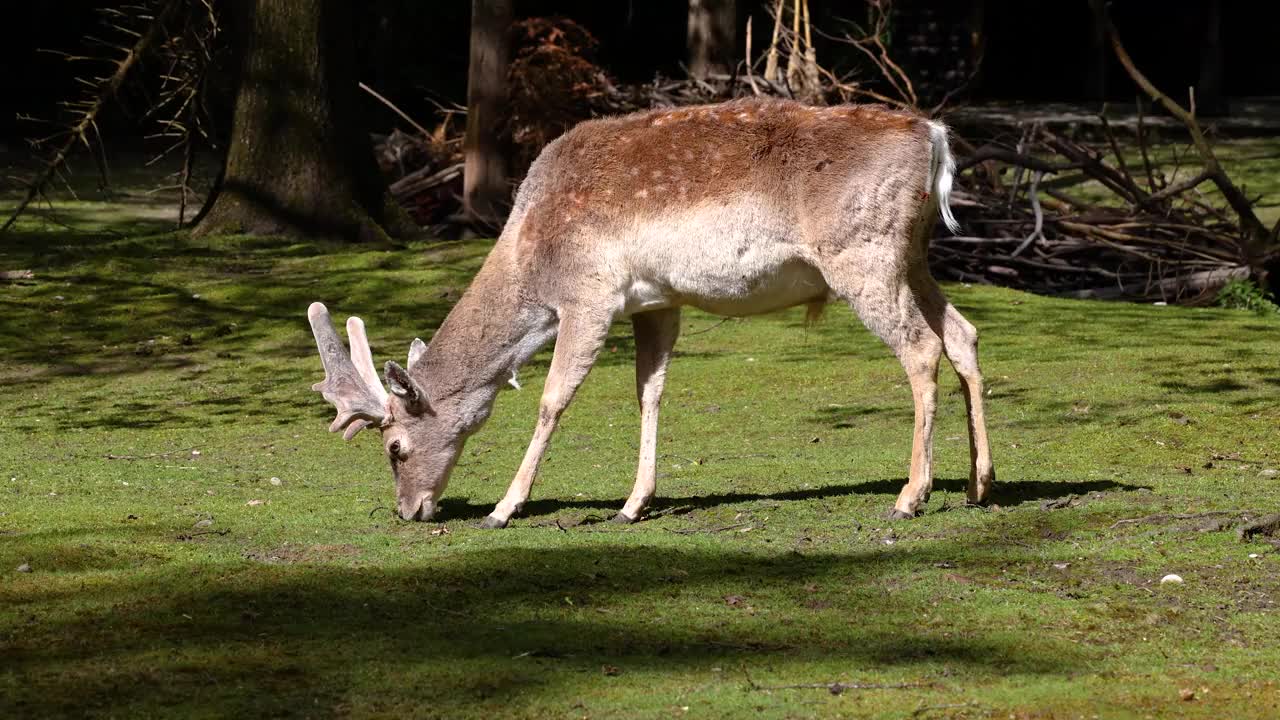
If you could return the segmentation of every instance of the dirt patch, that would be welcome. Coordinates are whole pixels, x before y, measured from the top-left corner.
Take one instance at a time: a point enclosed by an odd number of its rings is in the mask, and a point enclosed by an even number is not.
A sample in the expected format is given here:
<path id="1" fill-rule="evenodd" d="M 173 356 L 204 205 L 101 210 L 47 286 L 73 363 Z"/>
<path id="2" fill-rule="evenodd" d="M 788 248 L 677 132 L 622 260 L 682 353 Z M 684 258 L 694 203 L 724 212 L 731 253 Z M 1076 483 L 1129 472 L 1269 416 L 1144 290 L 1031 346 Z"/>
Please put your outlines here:
<path id="1" fill-rule="evenodd" d="M 357 547 L 350 544 L 320 544 L 310 545 L 285 543 L 278 547 L 265 551 L 253 551 L 245 553 L 244 558 L 270 564 L 321 563 L 331 562 L 336 560 L 358 558 L 363 552 Z"/>

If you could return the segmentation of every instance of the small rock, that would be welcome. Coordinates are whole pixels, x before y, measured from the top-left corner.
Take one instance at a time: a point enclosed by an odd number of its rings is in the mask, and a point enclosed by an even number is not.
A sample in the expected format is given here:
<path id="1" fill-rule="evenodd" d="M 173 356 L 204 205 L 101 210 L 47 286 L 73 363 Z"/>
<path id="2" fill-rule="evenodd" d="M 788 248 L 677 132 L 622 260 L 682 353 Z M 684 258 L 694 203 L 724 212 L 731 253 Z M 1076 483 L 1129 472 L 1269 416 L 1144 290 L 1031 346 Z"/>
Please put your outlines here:
<path id="1" fill-rule="evenodd" d="M 16 568 L 17 572 L 26 573 L 33 572 L 30 564 L 26 563 L 22 563 Z"/>
<path id="2" fill-rule="evenodd" d="M 198 457 L 201 455 L 201 451 L 193 449 L 190 454 L 194 457 Z"/>
<path id="3" fill-rule="evenodd" d="M 193 526 L 195 528 L 203 528 L 211 526 L 214 522 L 212 518 L 205 518 L 196 522 Z"/>
<path id="4" fill-rule="evenodd" d="M 1196 698 L 1196 694 L 1192 689 L 1188 688 L 1184 688 L 1179 691 L 1179 696 L 1181 700 L 1185 702 L 1194 701 Z"/>
<path id="5" fill-rule="evenodd" d="M 1258 474 L 1259 477 L 1275 477 L 1280 473 L 1275 469 L 1263 469 Z"/>
<path id="6" fill-rule="evenodd" d="M 246 505 L 251 507 L 263 505 L 265 501 L 258 499 L 254 499 L 247 502 Z"/>
<path id="7" fill-rule="evenodd" d="M 282 483 L 281 479 L 273 476 L 269 479 L 269 483 L 274 486 L 280 486 Z"/>
<path id="8" fill-rule="evenodd" d="M 1060 570 L 1064 570 L 1070 567 L 1070 563 L 1064 562 L 1058 562 L 1053 564 L 1053 568 Z"/>
<path id="9" fill-rule="evenodd" d="M 1161 578 L 1160 583 L 1161 585 L 1168 584 L 1183 584 L 1184 582 L 1183 578 L 1176 574 L 1168 574 Z"/>
<path id="10" fill-rule="evenodd" d="M 1261 556 L 1257 553 L 1251 553 L 1247 556 L 1251 559 L 1256 559 L 1260 557 Z"/>

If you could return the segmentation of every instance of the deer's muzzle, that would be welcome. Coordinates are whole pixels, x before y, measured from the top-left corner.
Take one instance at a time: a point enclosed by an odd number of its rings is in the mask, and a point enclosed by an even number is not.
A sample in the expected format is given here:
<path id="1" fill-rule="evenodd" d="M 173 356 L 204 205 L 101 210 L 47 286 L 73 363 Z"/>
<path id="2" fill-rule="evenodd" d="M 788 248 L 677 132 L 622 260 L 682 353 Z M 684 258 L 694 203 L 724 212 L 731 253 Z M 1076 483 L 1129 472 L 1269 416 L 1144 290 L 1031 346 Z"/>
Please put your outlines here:
<path id="1" fill-rule="evenodd" d="M 409 498 L 401 498 L 399 502 L 398 513 L 401 519 L 408 521 L 429 521 L 433 518 L 435 511 L 435 504 L 423 496 Z"/>

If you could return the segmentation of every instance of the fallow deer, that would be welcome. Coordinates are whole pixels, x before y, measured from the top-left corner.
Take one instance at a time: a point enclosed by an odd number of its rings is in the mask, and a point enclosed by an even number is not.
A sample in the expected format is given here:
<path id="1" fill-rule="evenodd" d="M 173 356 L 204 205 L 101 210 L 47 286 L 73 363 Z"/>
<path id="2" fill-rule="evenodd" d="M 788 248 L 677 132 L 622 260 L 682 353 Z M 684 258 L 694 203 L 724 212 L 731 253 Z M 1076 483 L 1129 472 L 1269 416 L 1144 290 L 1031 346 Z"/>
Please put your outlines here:
<path id="1" fill-rule="evenodd" d="M 615 318 L 631 318 L 636 346 L 636 389 L 642 413 L 639 461 L 634 488 L 615 521 L 638 521 L 654 495 L 658 415 L 666 372 L 680 328 L 680 307 L 691 306 L 720 315 L 747 316 L 803 304 L 819 308 L 831 298 L 842 300 L 897 354 L 909 378 L 916 412 L 909 478 L 888 515 L 903 519 L 917 514 L 931 489 L 931 451 L 940 357 L 945 353 L 959 376 L 968 411 L 971 464 L 968 501 L 984 502 L 994 478 L 985 424 L 976 329 L 948 302 L 930 274 L 925 256 L 938 213 L 953 231 L 958 227 L 947 202 L 955 168 L 944 125 L 879 106 L 810 107 L 784 100 L 743 100 L 716 105 L 652 111 L 582 123 L 547 146 L 526 174 L 506 227 L 469 288 L 428 343 L 413 340 L 405 367 L 388 361 L 384 371 L 390 394 L 380 385 L 362 321 L 349 319 L 350 358 L 320 302 L 307 312 L 327 376 L 313 387 L 339 409 L 330 431 L 344 430 L 348 439 L 364 427 L 379 427 L 396 482 L 400 518 L 430 520 L 465 442 L 486 421 L 498 392 L 537 350 L 556 339 L 534 435 L 508 491 L 480 526 L 502 528 L 524 505 L 558 420 L 590 370 Z"/>

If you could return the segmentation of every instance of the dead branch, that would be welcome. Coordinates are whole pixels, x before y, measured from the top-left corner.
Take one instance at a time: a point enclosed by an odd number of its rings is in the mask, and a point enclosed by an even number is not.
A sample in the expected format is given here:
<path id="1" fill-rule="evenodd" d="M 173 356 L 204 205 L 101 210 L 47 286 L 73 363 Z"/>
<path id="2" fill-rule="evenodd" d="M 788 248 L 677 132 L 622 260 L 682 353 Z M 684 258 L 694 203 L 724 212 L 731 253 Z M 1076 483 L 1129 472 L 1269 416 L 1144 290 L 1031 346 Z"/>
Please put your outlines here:
<path id="1" fill-rule="evenodd" d="M 1243 244 L 1256 273 L 1262 274 L 1261 260 L 1271 248 L 1272 236 L 1257 217 L 1249 200 L 1225 173 L 1195 117 L 1194 108 L 1194 95 L 1190 97 L 1191 110 L 1184 108 L 1160 91 L 1136 66 L 1124 46 L 1112 22 L 1103 0 L 1089 0 L 1096 19 L 1105 29 L 1114 53 L 1126 72 L 1140 88 L 1181 122 L 1188 131 L 1202 163 L 1204 171 L 1219 189 L 1227 203 L 1237 215 L 1244 240 Z"/>
<path id="2" fill-rule="evenodd" d="M 1241 527 L 1237 531 L 1237 535 L 1240 540 L 1247 542 L 1251 540 L 1256 535 L 1264 535 L 1271 537 L 1280 532 L 1280 514 L 1272 514 L 1257 521 Z"/>
<path id="3" fill-rule="evenodd" d="M 96 121 L 102 110 L 114 99 L 142 58 L 148 54 L 165 36 L 167 23 L 184 4 L 184 0 L 168 0 L 157 15 L 151 20 L 145 32 L 138 35 L 136 42 L 114 63 L 115 67 L 113 72 L 91 84 L 93 89 L 89 99 L 76 104 L 81 108 L 78 118 L 60 134 L 63 139 L 38 176 L 28 184 L 27 191 L 6 222 L 0 229 L 0 233 L 7 231 L 23 213 L 32 200 L 43 193 L 45 187 L 63 165 L 73 147 L 78 143 L 92 147 L 88 134 L 92 129 L 96 135 Z"/>
<path id="4" fill-rule="evenodd" d="M 932 683 L 850 683 L 836 681 L 825 683 L 808 683 L 774 686 L 764 686 L 751 683 L 751 689 L 755 691 L 772 691 L 792 689 L 824 689 L 833 695 L 840 695 L 847 691 L 858 690 L 911 689 L 933 687 Z"/>
<path id="5" fill-rule="evenodd" d="M 1136 518 L 1118 520 L 1107 529 L 1115 529 L 1124 525 L 1160 523 L 1182 520 L 1201 519 L 1226 516 L 1235 516 L 1245 514 L 1238 511 L 1212 511 L 1203 513 L 1185 514 L 1177 514 L 1159 513 Z"/>

